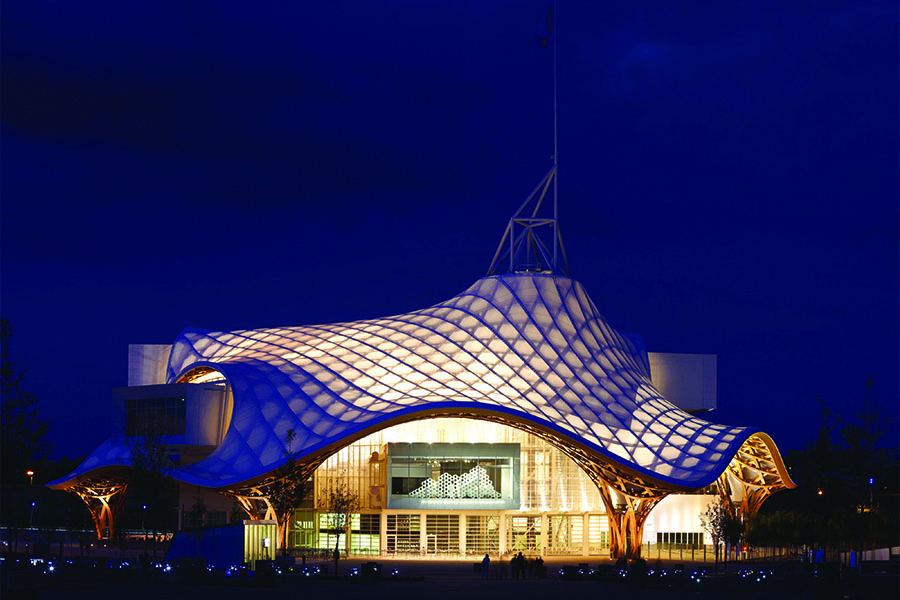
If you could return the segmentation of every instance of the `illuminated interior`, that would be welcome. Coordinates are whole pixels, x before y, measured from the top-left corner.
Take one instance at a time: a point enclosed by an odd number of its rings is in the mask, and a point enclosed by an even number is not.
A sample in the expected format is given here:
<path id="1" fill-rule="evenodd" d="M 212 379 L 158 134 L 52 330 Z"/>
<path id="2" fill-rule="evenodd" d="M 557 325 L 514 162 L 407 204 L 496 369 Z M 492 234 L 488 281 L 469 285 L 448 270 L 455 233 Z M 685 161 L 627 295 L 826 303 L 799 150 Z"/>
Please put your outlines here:
<path id="1" fill-rule="evenodd" d="M 191 369 L 178 379 L 178 382 L 196 384 L 213 383 L 222 384 L 226 383 L 225 377 L 219 372 L 212 368 L 203 366 Z"/>
<path id="2" fill-rule="evenodd" d="M 405 423 L 372 434 L 333 454 L 315 472 L 316 497 L 340 481 L 345 481 L 360 497 L 363 510 L 387 508 L 387 447 L 393 442 L 436 444 L 514 444 L 520 447 L 520 499 L 518 511 L 546 512 L 550 510 L 568 512 L 604 511 L 596 485 L 578 465 L 555 447 L 544 440 L 527 432 L 497 423 L 470 419 L 442 418 Z M 459 503 L 445 502 L 448 507 L 459 507 Z"/>

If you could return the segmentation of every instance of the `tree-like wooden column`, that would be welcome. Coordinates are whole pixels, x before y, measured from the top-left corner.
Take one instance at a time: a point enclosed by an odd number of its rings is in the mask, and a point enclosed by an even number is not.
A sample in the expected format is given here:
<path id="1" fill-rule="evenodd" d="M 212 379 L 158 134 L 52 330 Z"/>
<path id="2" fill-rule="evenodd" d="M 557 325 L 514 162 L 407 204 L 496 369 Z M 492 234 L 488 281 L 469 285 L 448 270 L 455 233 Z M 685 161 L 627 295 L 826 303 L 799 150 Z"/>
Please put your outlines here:
<path id="1" fill-rule="evenodd" d="M 597 486 L 607 511 L 610 534 L 610 558 L 617 558 L 636 559 L 641 557 L 641 543 L 643 528 L 647 518 L 654 507 L 661 501 L 663 497 L 651 498 L 637 498 L 621 495 L 624 503 L 617 506 L 614 502 L 609 487 L 602 484 Z"/>
<path id="2" fill-rule="evenodd" d="M 116 524 L 122 510 L 128 484 L 127 482 L 104 481 L 96 481 L 94 482 L 79 482 L 70 490 L 77 494 L 87 506 L 91 514 L 95 527 L 97 539 L 115 538 Z"/>
<path id="3" fill-rule="evenodd" d="M 248 519 L 256 520 L 265 519 L 269 509 L 264 496 L 259 496 L 249 495 L 245 492 L 241 493 L 221 492 L 226 496 L 231 497 L 246 514 Z"/>
<path id="4" fill-rule="evenodd" d="M 610 533 L 610 558 L 640 559 L 643 527 L 649 514 L 657 504 L 672 492 L 685 490 L 683 488 L 666 485 L 578 448 L 570 444 L 564 445 L 557 443 L 558 447 L 578 464 L 588 475 L 597 487 L 602 500 L 606 508 Z"/>

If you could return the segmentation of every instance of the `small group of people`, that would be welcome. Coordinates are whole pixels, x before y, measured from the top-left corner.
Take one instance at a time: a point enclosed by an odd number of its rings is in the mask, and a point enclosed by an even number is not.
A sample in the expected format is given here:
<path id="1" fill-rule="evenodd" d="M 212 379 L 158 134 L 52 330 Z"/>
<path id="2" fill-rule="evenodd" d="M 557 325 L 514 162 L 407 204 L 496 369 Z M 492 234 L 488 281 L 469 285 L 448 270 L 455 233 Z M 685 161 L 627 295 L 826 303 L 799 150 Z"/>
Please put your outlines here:
<path id="1" fill-rule="evenodd" d="M 529 564 L 534 567 L 539 579 L 542 575 L 543 559 L 539 557 L 530 562 L 520 551 L 518 554 L 514 555 L 510 561 L 511 571 L 512 578 L 517 579 L 521 576 L 522 580 L 527 578 Z M 490 578 L 490 557 L 486 553 L 481 562 L 481 578 L 485 580 Z M 501 562 L 501 572 L 500 576 L 505 579 L 506 575 Z"/>
<path id="2" fill-rule="evenodd" d="M 510 563 L 511 568 L 512 579 L 518 579 L 521 574 L 522 579 L 526 579 L 528 561 L 520 551 L 517 555 L 513 556 Z"/>

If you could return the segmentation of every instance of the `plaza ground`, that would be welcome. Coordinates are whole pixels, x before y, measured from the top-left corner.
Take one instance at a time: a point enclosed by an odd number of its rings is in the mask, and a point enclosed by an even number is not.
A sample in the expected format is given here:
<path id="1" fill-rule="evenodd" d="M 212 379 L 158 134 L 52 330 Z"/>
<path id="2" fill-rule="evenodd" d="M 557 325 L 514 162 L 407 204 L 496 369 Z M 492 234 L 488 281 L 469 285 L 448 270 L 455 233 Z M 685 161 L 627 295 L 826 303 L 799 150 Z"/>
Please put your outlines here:
<path id="1" fill-rule="evenodd" d="M 95 600 L 99 597 L 114 597 L 132 600 L 185 600 L 213 596 L 218 600 L 227 600 L 268 595 L 315 598 L 361 598 L 367 600 L 457 600 L 510 597 L 519 600 L 595 600 L 599 598 L 658 599 L 707 598 L 711 600 L 723 597 L 736 600 L 748 598 L 788 599 L 839 598 L 855 595 L 837 586 L 824 593 L 821 584 L 812 575 L 789 584 L 783 578 L 764 587 L 749 580 L 717 581 L 717 585 L 687 581 L 679 587 L 668 587 L 650 580 L 646 588 L 636 588 L 625 578 L 599 582 L 593 579 L 569 580 L 561 578 L 560 569 L 567 565 L 576 566 L 581 559 L 552 558 L 546 561 L 547 579 L 512 579 L 508 565 L 502 566 L 493 561 L 491 579 L 483 581 L 473 561 L 419 560 L 379 560 L 387 577 L 396 569 L 403 580 L 384 579 L 376 583 L 368 583 L 357 577 L 309 579 L 296 574 L 279 576 L 272 587 L 259 586 L 253 579 L 243 584 L 236 578 L 226 580 L 225 576 L 203 584 L 167 579 L 145 580 L 138 569 L 126 580 L 110 580 L 101 576 L 61 577 L 48 582 L 40 589 L 38 598 L 49 600 Z M 727 571 L 734 573 L 741 569 L 769 569 L 785 571 L 787 564 L 766 564 L 730 563 Z M 349 559 L 339 561 L 339 575 L 346 575 L 366 561 Z M 697 569 L 707 569 L 710 574 L 714 565 L 688 562 L 683 564 L 688 574 Z M 674 569 L 675 561 L 650 561 L 648 568 Z M 309 562 L 308 566 L 318 565 L 333 574 L 334 563 Z M 589 561 L 590 567 L 613 566 L 611 561 Z M 802 568 L 798 562 L 790 567 Z"/>

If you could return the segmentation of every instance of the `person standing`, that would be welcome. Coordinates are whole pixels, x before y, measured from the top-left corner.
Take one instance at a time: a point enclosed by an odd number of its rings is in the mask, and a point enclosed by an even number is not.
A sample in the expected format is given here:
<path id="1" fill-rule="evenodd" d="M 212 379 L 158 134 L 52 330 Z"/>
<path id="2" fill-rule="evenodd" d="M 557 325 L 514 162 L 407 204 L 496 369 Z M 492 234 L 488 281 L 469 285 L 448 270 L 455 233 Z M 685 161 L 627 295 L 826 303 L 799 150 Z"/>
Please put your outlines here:
<path id="1" fill-rule="evenodd" d="M 489 580 L 490 564 L 490 559 L 488 554 L 486 553 L 481 563 L 481 580 Z"/>

